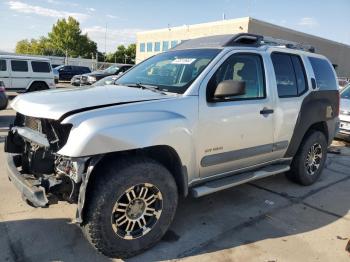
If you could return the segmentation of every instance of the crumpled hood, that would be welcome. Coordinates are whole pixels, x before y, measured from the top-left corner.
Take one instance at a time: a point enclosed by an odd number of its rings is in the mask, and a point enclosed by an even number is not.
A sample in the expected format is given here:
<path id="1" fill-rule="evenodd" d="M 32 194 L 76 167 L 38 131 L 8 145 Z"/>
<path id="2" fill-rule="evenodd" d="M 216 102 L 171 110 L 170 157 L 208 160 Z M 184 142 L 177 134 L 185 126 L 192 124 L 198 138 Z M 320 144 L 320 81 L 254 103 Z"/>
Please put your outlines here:
<path id="1" fill-rule="evenodd" d="M 109 85 L 103 86 L 94 86 L 81 88 L 63 89 L 59 89 L 35 92 L 19 95 L 15 98 L 11 104 L 11 107 L 16 111 L 24 115 L 40 118 L 45 118 L 58 120 L 64 115 L 73 111 L 79 111 L 90 110 L 100 106 L 111 106 L 123 103 L 141 102 L 142 101 L 164 99 L 172 98 L 173 96 L 169 95 L 169 96 L 161 94 L 148 90 L 137 88 L 123 86 Z"/>

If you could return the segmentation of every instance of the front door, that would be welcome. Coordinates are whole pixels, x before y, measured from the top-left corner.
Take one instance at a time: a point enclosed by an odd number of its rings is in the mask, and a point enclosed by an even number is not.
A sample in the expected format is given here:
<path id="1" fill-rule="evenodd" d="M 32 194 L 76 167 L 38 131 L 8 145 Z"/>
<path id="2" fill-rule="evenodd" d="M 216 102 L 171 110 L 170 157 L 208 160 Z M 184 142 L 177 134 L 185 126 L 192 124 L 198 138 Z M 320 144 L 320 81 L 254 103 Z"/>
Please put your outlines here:
<path id="1" fill-rule="evenodd" d="M 273 104 L 266 81 L 263 63 L 263 59 L 258 53 L 235 53 L 228 57 L 218 68 L 208 82 L 205 94 L 200 91 L 200 96 L 199 119 L 199 136 L 197 156 L 200 167 L 200 176 L 205 177 L 222 174 L 264 163 L 273 159 L 273 135 L 274 123 Z M 231 80 L 244 81 L 246 90 L 245 94 L 240 96 L 228 97 L 223 100 L 210 102 L 209 97 L 213 96 L 216 87 L 220 82 L 226 80 Z"/>

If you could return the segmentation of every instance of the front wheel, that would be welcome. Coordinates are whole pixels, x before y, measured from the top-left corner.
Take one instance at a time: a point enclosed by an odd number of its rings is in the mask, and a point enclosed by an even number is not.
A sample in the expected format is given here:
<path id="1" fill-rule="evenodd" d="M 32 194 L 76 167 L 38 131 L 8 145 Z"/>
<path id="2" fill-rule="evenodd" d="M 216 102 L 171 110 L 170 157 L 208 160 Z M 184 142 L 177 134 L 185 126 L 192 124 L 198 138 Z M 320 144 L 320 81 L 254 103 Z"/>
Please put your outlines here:
<path id="1" fill-rule="evenodd" d="M 131 159 L 125 159 L 109 164 L 102 166 L 94 175 L 94 186 L 91 192 L 86 192 L 89 200 L 86 207 L 85 222 L 83 226 L 83 230 L 88 239 L 97 250 L 109 257 L 126 258 L 134 256 L 151 247 L 158 242 L 168 229 L 173 219 L 176 210 L 178 197 L 176 184 L 170 172 L 162 165 L 150 159 L 142 158 L 133 158 Z"/>
<path id="2" fill-rule="evenodd" d="M 301 144 L 299 149 L 292 162 L 290 171 L 286 173 L 287 177 L 291 180 L 305 186 L 315 183 L 321 174 L 327 157 L 327 141 L 325 136 L 322 132 L 318 131 L 312 131 L 306 136 Z"/>

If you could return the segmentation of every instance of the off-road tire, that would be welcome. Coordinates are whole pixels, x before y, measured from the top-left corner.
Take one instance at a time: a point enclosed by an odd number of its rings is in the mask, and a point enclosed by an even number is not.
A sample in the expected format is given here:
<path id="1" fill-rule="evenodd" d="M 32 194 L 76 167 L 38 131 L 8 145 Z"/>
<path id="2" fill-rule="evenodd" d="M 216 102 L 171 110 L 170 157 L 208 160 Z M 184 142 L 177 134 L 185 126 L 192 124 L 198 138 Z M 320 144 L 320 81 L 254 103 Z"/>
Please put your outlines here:
<path id="1" fill-rule="evenodd" d="M 310 185 L 316 182 L 322 173 L 327 156 L 327 141 L 325 135 L 319 131 L 313 130 L 308 132 L 306 136 L 302 142 L 292 162 L 290 171 L 286 172 L 286 175 L 288 179 L 299 184 L 306 186 Z M 307 156 L 310 149 L 314 144 L 320 144 L 322 151 L 322 155 L 319 167 L 318 168 L 312 176 L 307 172 L 306 163 Z"/>
<path id="2" fill-rule="evenodd" d="M 50 88 L 44 83 L 42 82 L 35 82 L 31 84 L 31 85 L 26 92 L 32 92 L 46 90 Z"/>
<path id="3" fill-rule="evenodd" d="M 157 243 L 167 231 L 174 217 L 176 210 L 178 198 L 178 193 L 176 184 L 172 175 L 166 168 L 159 163 L 149 158 L 136 157 L 124 158 L 111 162 L 102 164 L 94 174 L 92 182 L 93 186 L 89 188 L 90 192 L 86 192 L 87 196 L 87 202 L 84 208 L 84 222 L 82 226 L 84 234 L 91 244 L 100 252 L 108 257 L 119 258 L 128 258 L 136 255 L 148 249 Z M 136 239 L 128 240 L 122 238 L 116 234 L 112 227 L 111 217 L 112 211 L 116 202 L 119 198 L 127 189 L 141 183 L 150 183 L 156 186 L 162 194 L 162 212 L 158 220 L 151 230 L 146 234 Z"/>

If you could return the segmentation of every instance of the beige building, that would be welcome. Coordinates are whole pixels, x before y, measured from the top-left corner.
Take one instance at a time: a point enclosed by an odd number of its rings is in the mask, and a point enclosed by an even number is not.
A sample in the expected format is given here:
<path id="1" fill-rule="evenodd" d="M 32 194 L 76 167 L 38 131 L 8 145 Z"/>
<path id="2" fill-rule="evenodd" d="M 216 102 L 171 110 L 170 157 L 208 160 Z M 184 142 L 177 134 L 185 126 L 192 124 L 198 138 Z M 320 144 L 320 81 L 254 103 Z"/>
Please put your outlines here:
<path id="1" fill-rule="evenodd" d="M 288 40 L 311 45 L 315 47 L 317 53 L 323 54 L 330 59 L 336 70 L 339 77 L 350 77 L 350 46 L 330 40 L 279 26 L 249 17 L 191 25 L 186 25 L 156 30 L 146 31 L 137 33 L 137 41 L 136 64 L 153 55 L 169 49 L 184 40 L 211 35 L 247 33 L 245 32 L 269 36 L 276 38 Z"/>

